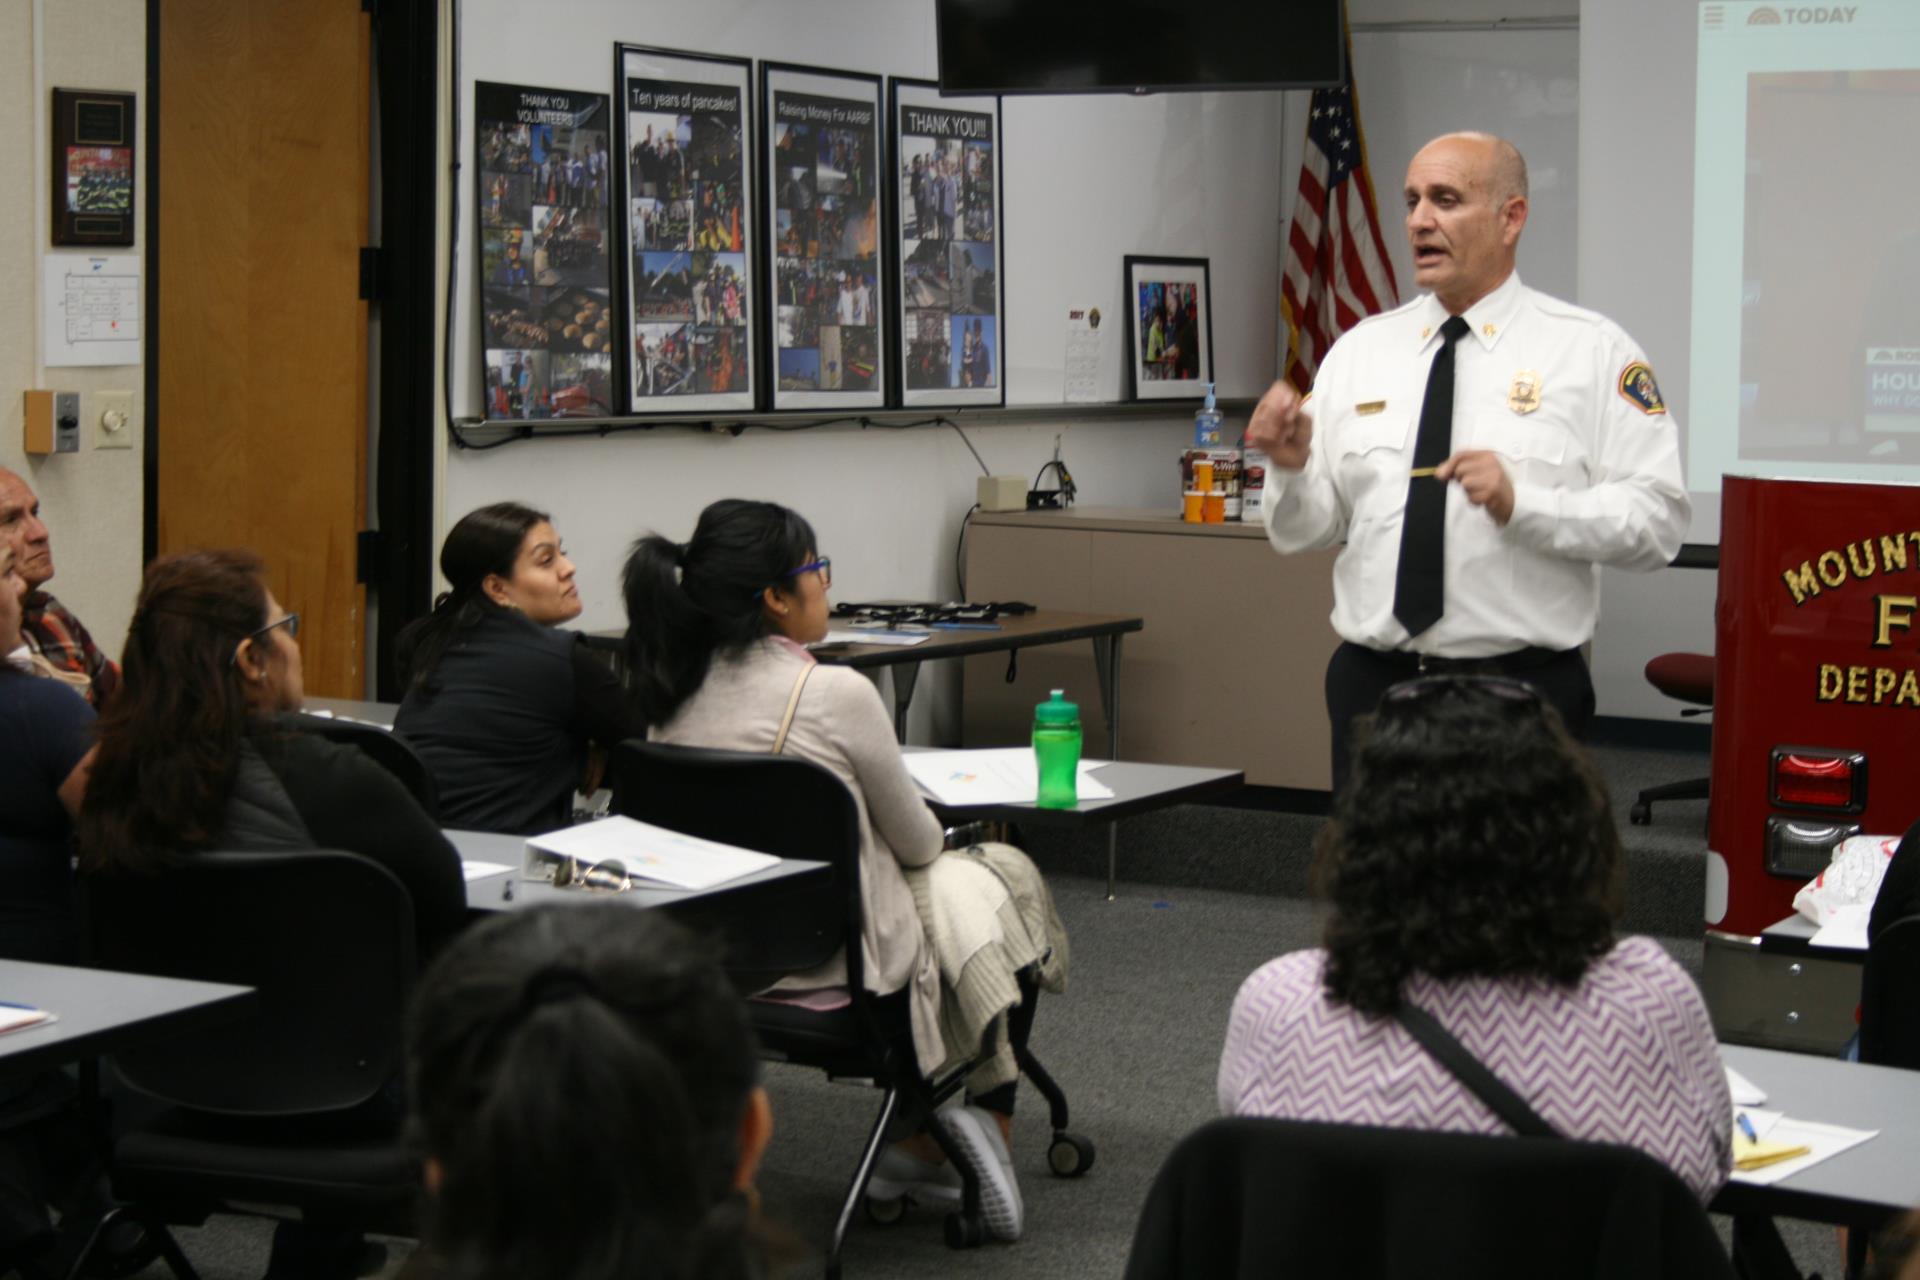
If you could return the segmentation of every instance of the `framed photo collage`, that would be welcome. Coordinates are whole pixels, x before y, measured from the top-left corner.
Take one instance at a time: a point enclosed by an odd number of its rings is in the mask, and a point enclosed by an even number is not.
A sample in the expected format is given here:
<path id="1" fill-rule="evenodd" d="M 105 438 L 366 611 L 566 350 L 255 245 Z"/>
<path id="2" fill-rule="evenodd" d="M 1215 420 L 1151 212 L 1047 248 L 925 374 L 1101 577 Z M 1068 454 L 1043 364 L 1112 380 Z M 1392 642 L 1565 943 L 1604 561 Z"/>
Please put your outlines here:
<path id="1" fill-rule="evenodd" d="M 474 159 L 484 418 L 489 421 L 671 417 L 771 411 L 811 413 L 1005 404 L 1000 102 L 994 97 L 943 97 L 931 82 L 624 44 L 615 47 L 613 94 L 476 81 Z"/>

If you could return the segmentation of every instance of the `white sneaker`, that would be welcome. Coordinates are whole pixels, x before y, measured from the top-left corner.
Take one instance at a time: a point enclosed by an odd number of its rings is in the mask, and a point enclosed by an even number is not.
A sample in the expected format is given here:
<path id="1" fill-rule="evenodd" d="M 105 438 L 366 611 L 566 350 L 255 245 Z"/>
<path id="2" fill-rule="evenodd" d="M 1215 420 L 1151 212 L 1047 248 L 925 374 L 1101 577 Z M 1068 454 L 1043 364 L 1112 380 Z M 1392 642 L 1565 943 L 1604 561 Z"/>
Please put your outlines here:
<path id="1" fill-rule="evenodd" d="M 1017 1240 L 1022 1233 L 1024 1210 L 1010 1155 L 996 1118 L 982 1108 L 963 1106 L 947 1110 L 943 1116 L 959 1146 L 967 1155 L 980 1180 L 982 1213 L 987 1229 L 996 1238 L 1007 1241 Z"/>
<path id="2" fill-rule="evenodd" d="M 927 1163 L 896 1144 L 889 1144 L 882 1152 L 868 1183 L 866 1194 L 870 1199 L 888 1201 L 909 1198 L 923 1206 L 959 1207 L 963 1198 L 963 1182 L 961 1172 L 951 1162 Z"/>

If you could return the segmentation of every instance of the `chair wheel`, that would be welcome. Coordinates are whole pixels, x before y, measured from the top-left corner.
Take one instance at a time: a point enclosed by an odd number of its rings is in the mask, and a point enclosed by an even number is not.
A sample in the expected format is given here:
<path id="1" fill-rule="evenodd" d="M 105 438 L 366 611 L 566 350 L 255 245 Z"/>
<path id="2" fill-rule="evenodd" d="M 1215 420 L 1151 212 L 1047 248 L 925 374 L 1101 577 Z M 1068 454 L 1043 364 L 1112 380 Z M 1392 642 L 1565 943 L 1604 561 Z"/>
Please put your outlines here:
<path id="1" fill-rule="evenodd" d="M 1648 826 L 1651 822 L 1651 811 L 1650 804 L 1640 801 L 1636 801 L 1630 806 L 1629 817 L 1632 824 L 1642 826 Z"/>
<path id="2" fill-rule="evenodd" d="M 907 1200 L 903 1197 L 888 1199 L 865 1197 L 864 1202 L 865 1214 L 868 1220 L 878 1225 L 889 1226 L 896 1224 L 904 1218 L 907 1208 Z"/>
<path id="3" fill-rule="evenodd" d="M 1086 1173 L 1094 1164 L 1096 1155 L 1094 1144 L 1085 1137 L 1070 1133 L 1061 1133 L 1056 1135 L 1048 1149 L 1048 1164 L 1054 1175 L 1064 1178 L 1078 1177 Z"/>
<path id="4" fill-rule="evenodd" d="M 978 1247 L 986 1240 L 985 1224 L 977 1215 L 970 1218 L 962 1210 L 947 1214 L 944 1224 L 945 1240 L 948 1247 L 954 1250 L 963 1250 Z"/>

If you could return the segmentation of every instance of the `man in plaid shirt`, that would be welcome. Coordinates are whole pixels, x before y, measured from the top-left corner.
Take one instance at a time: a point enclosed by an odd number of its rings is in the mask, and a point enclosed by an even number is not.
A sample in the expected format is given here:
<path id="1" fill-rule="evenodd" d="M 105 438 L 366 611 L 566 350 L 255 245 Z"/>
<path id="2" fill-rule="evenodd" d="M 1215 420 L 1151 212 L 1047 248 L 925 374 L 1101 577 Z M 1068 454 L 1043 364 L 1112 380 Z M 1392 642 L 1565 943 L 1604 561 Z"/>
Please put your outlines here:
<path id="1" fill-rule="evenodd" d="M 29 588 L 23 599 L 22 636 L 29 648 L 58 670 L 84 676 L 90 681 L 89 699 L 101 708 L 120 682 L 119 668 L 100 651 L 80 621 L 41 587 L 55 575 L 48 529 L 40 518 L 39 499 L 21 476 L 0 466 L 0 536 L 13 545 L 16 567 Z"/>

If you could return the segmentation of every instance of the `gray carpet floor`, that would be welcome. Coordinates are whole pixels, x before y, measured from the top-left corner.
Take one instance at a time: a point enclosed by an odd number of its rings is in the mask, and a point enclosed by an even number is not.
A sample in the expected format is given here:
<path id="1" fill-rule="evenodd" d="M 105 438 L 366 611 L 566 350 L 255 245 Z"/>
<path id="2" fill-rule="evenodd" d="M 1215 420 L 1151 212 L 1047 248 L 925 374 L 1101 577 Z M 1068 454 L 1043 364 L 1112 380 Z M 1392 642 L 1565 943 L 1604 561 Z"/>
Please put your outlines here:
<path id="1" fill-rule="evenodd" d="M 1023 1090 L 1013 1149 L 1028 1222 L 1023 1240 L 959 1253 L 945 1248 L 939 1213 L 922 1210 L 887 1228 L 856 1219 L 845 1246 L 849 1278 L 986 1277 L 1009 1280 L 1120 1276 L 1139 1209 L 1161 1161 L 1183 1135 L 1216 1114 L 1215 1073 L 1227 1015 L 1239 982 L 1265 959 L 1316 942 L 1318 913 L 1305 890 L 1317 817 L 1210 807 L 1139 818 L 1126 824 L 1119 849 L 1124 879 L 1116 902 L 1104 899 L 1105 841 L 1032 837 L 1033 852 L 1047 872 L 1074 946 L 1071 985 L 1065 996 L 1043 998 L 1032 1043 L 1067 1092 L 1075 1130 L 1094 1140 L 1098 1153 L 1094 1168 L 1079 1180 L 1056 1179 L 1046 1171 L 1048 1128 L 1042 1099 Z M 1700 965 L 1704 803 L 1683 802 L 1657 809 L 1652 827 L 1628 827 L 1625 806 L 1639 787 L 1705 773 L 1705 756 L 1601 749 L 1595 753 L 1613 788 L 1628 858 L 1627 929 L 1655 935 L 1694 973 Z M 812 1073 L 774 1065 L 768 1072 L 777 1128 L 760 1181 L 768 1212 L 807 1239 L 824 1243 L 879 1098 L 870 1087 L 830 1083 Z M 221 1218 L 181 1239 L 208 1280 L 249 1280 L 265 1264 L 266 1232 L 256 1224 Z M 1783 1224 L 1802 1271 L 1841 1274 L 1833 1234 L 1824 1228 Z M 395 1241 L 394 1266 L 406 1247 Z"/>

